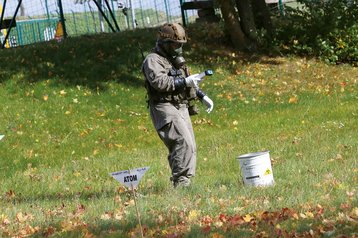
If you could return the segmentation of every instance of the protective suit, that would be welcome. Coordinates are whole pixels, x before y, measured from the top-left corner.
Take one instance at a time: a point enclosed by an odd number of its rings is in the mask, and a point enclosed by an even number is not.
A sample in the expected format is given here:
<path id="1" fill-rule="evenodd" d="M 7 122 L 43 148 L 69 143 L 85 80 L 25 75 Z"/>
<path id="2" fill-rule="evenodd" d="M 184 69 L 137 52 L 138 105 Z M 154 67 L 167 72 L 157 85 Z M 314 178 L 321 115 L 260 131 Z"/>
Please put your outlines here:
<path id="1" fill-rule="evenodd" d="M 174 187 L 190 185 L 190 177 L 195 176 L 196 162 L 196 147 L 195 138 L 188 108 L 189 106 L 189 101 L 198 96 L 202 98 L 206 95 L 196 86 L 199 79 L 194 76 L 190 76 L 183 70 L 182 65 L 178 65 L 176 61 L 181 55 L 181 48 L 183 43 L 186 43 L 186 37 L 185 32 L 181 25 L 175 23 L 171 24 L 166 24 L 160 28 L 156 46 L 153 50 L 145 59 L 143 63 L 142 70 L 145 78 L 145 82 L 148 95 L 148 104 L 151 118 L 154 126 L 160 138 L 169 150 L 168 160 L 171 170 L 171 177 Z"/>

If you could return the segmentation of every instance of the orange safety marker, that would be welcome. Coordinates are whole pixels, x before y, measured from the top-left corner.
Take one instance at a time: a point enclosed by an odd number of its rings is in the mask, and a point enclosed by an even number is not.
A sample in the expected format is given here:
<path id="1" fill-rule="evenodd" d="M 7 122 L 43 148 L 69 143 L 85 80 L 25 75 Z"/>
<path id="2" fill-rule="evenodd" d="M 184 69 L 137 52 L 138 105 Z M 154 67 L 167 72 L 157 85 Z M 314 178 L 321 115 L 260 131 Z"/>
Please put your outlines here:
<path id="1" fill-rule="evenodd" d="M 55 39 L 60 42 L 64 37 L 64 33 L 62 23 L 61 21 L 58 21 L 56 28 Z"/>

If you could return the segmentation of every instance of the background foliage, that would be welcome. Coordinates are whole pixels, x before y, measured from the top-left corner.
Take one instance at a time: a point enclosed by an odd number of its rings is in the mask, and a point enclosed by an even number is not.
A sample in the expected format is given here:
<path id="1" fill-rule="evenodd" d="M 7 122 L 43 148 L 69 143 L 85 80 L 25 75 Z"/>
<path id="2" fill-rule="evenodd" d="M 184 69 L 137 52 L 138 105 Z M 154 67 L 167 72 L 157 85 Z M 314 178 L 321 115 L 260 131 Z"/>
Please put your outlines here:
<path id="1" fill-rule="evenodd" d="M 303 55 L 314 56 L 318 57 L 327 62 L 334 63 L 339 63 L 346 62 L 357 66 L 358 56 L 358 4 L 356 0 L 345 0 L 319 1 L 299 0 L 299 7 L 286 7 L 286 16 L 274 19 L 276 29 L 272 43 L 280 48 L 282 52 Z"/>

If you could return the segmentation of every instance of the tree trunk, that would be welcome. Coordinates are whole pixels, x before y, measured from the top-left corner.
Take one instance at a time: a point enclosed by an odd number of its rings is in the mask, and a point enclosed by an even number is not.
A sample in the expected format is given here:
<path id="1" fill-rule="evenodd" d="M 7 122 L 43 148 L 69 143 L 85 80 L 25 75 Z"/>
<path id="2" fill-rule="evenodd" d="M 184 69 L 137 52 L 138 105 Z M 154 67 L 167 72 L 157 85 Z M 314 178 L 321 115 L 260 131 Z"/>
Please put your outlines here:
<path id="1" fill-rule="evenodd" d="M 254 17 L 251 6 L 250 0 L 236 0 L 236 4 L 238 9 L 241 26 L 242 29 L 245 34 L 252 42 L 256 42 L 257 40 L 257 33 L 255 24 Z"/>
<path id="2" fill-rule="evenodd" d="M 251 0 L 252 6 L 253 11 L 255 16 L 255 20 L 257 28 L 264 28 L 268 33 L 270 36 L 272 33 L 272 29 L 273 31 L 272 24 L 270 16 L 270 13 L 265 1 L 266 0 Z"/>
<path id="3" fill-rule="evenodd" d="M 236 13 L 235 9 L 232 5 L 232 2 L 227 0 L 219 0 L 221 10 L 225 23 L 225 25 L 230 34 L 231 40 L 235 48 L 239 49 L 240 50 L 248 49 L 249 47 L 249 41 L 247 37 L 245 35 L 241 28 L 237 13 Z"/>

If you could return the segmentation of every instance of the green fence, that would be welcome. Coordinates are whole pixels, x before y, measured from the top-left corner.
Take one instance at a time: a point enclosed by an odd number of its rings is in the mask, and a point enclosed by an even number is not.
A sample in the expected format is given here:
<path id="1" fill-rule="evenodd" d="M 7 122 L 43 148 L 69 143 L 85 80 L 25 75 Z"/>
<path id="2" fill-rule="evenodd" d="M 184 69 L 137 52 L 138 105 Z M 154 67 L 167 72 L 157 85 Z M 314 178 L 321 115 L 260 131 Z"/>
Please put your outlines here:
<path id="1" fill-rule="evenodd" d="M 48 41 L 54 38 L 57 24 L 58 20 L 56 17 L 51 19 L 39 19 L 20 21 L 16 22 L 16 27 L 12 29 L 9 40 L 10 46 L 24 45 L 29 44 L 36 42 Z"/>
<path id="2" fill-rule="evenodd" d="M 63 13 L 66 30 L 68 37 L 79 35 L 118 31 L 116 24 L 118 25 L 119 31 L 130 30 L 137 28 L 145 28 L 158 26 L 166 22 L 182 22 L 180 4 L 180 0 L 99 0 L 73 0 L 23 0 L 16 17 L 16 26 L 10 30 L 7 46 L 11 47 L 54 39 L 56 27 L 61 15 L 60 4 L 62 4 Z M 4 10 L 4 19 L 11 19 L 16 11 L 18 1 L 7 1 Z M 185 13 L 193 20 L 197 14 L 195 10 L 190 10 Z M 3 44 L 5 33 L 3 29 L 0 39 Z M 0 0 L 0 6 L 3 6 L 3 0 Z"/>

